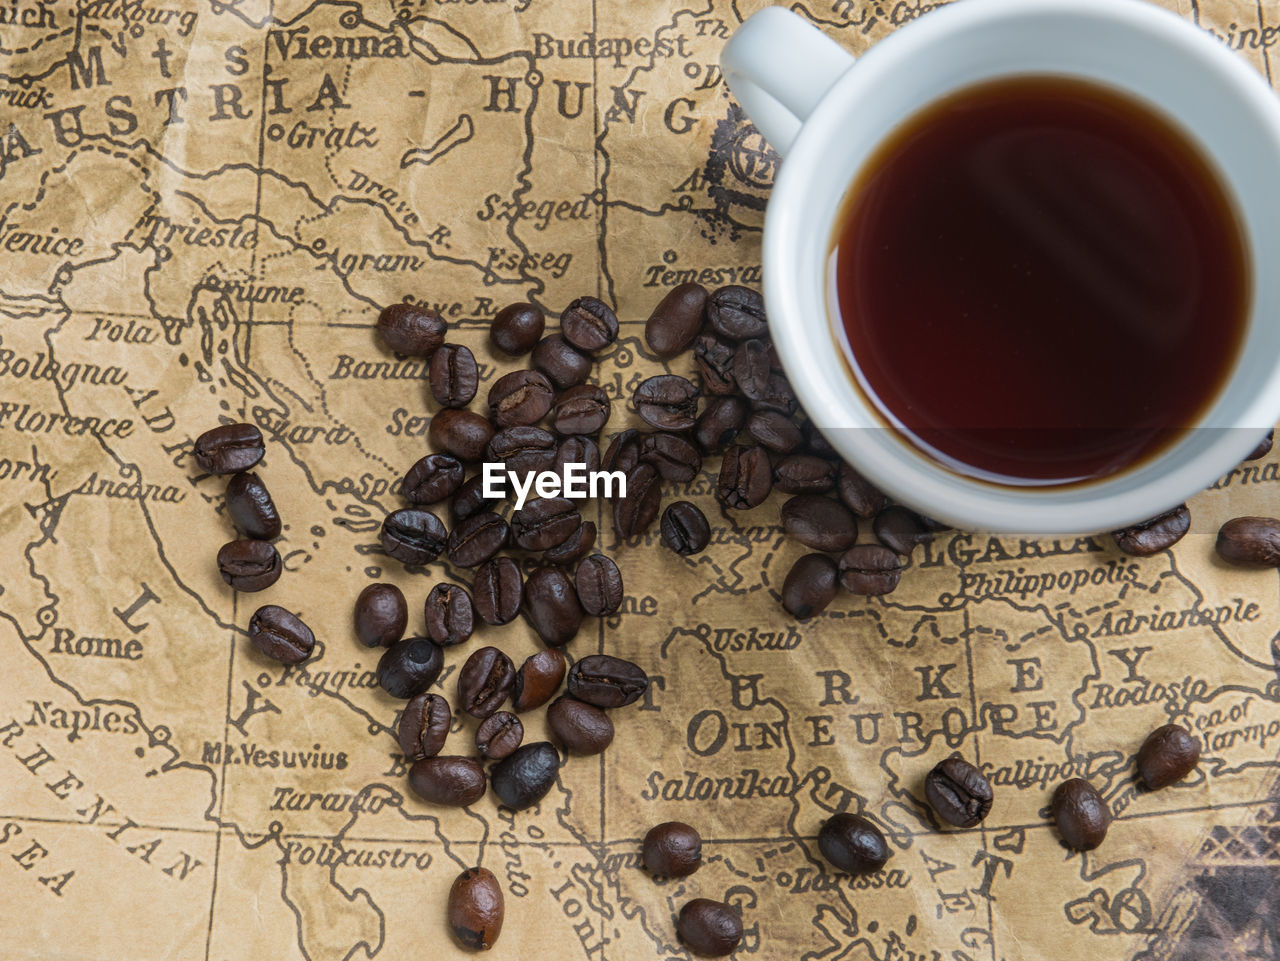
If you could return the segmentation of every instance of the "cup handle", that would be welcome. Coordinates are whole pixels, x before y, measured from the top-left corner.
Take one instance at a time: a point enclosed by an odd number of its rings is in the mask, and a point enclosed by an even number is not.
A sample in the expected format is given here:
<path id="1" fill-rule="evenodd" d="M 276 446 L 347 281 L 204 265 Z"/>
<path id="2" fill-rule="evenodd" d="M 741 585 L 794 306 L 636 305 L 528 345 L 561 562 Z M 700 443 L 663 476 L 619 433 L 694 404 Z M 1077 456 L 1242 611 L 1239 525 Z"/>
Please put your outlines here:
<path id="1" fill-rule="evenodd" d="M 804 121 L 833 84 L 854 62 L 854 58 L 834 41 L 799 16 L 782 7 L 766 7 L 749 17 L 736 31 L 722 50 L 720 61 L 726 82 L 761 134 L 780 155 L 785 155 Z"/>

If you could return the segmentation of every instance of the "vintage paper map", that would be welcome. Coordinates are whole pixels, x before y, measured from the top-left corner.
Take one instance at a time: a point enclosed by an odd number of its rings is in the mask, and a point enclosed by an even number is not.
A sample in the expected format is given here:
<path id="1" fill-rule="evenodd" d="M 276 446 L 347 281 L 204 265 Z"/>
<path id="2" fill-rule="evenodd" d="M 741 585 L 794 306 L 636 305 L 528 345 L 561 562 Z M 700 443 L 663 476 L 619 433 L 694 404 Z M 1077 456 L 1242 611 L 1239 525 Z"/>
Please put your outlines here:
<path id="1" fill-rule="evenodd" d="M 391 727 L 398 705 L 371 682 L 375 656 L 353 640 L 352 599 L 375 578 L 402 585 L 420 631 L 420 603 L 435 579 L 470 576 L 439 565 L 412 577 L 378 548 L 377 525 L 399 502 L 389 488 L 423 451 L 431 405 L 420 363 L 396 360 L 371 332 L 379 307 L 407 296 L 438 305 L 481 361 L 484 385 L 512 366 L 487 348 L 488 319 L 505 303 L 531 297 L 554 315 L 575 295 L 596 294 L 618 305 L 624 332 L 596 373 L 616 403 L 607 435 L 628 425 L 631 389 L 661 366 L 645 354 L 641 323 L 666 289 L 685 280 L 758 285 L 759 230 L 776 160 L 725 90 L 716 62 L 725 38 L 759 3 L 742 0 L 380 0 L 4 0 L 0 7 L 0 744 L 0 956 L 8 961 L 455 958 L 443 898 L 461 868 L 483 863 L 502 881 L 508 916 L 494 958 L 634 961 L 683 957 L 673 915 L 692 896 L 728 899 L 741 907 L 747 935 L 737 957 L 962 961 L 1280 958 L 1280 585 L 1275 571 L 1226 570 L 1211 551 L 1217 525 L 1234 514 L 1280 514 L 1280 454 L 1238 469 L 1192 503 L 1193 531 L 1168 554 L 1133 560 L 1104 537 L 1050 541 L 949 533 L 918 554 L 899 591 L 876 601 L 843 596 L 816 622 L 793 623 L 776 602 L 782 578 L 801 549 L 780 536 L 777 494 L 759 510 L 724 518 L 711 495 L 716 459 L 686 491 L 714 520 L 713 547 L 686 561 L 656 542 L 621 549 L 593 503 L 629 587 L 626 611 L 605 623 L 590 621 L 569 652 L 612 651 L 654 675 L 650 698 L 619 716 L 617 742 L 603 758 L 573 759 L 538 809 L 512 815 L 488 797 L 468 811 L 432 809 L 409 791 Z M 261 473 L 282 510 L 286 574 L 265 594 L 235 596 L 218 578 L 213 554 L 232 534 L 217 478 L 200 478 L 188 455 L 192 439 L 223 417 L 256 422 L 269 440 Z M 998 799 L 982 830 L 936 830 L 923 803 L 922 775 L 954 747 L 989 771 Z M 814 843 L 821 820 L 837 809 L 863 810 L 885 827 L 895 854 L 882 874 L 852 881 L 825 868 Z M 1270 78 L 1280 3 L 1184 0 L 1177 8 Z M 793 7 L 856 53 L 930 9 L 916 0 L 808 0 Z M 1083 857 L 1061 848 L 1045 812 L 1054 785 L 1084 775 L 1108 797 L 1116 818 L 1104 847 Z M 1131 759 L 1146 732 L 1172 718 L 1203 739 L 1203 761 L 1191 780 L 1152 796 L 1135 790 Z M 320 636 L 321 656 L 288 671 L 256 654 L 243 633 L 252 609 L 270 601 L 300 612 Z M 703 831 L 707 864 L 689 879 L 657 883 L 639 867 L 638 842 L 649 826 L 675 817 Z M 521 622 L 478 635 L 522 660 L 538 646 Z M 473 723 L 453 733 L 448 750 L 466 753 Z M 536 712 L 527 739 L 547 737 Z"/>

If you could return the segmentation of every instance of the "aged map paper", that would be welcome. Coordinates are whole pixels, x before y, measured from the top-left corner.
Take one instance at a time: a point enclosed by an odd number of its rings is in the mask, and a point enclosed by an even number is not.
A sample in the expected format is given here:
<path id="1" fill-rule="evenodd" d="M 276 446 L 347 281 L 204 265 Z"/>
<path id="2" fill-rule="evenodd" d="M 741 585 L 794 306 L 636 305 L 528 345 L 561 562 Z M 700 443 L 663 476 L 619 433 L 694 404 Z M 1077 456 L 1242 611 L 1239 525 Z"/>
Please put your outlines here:
<path id="1" fill-rule="evenodd" d="M 650 697 L 618 716 L 618 740 L 603 758 L 573 759 L 539 808 L 513 815 L 487 797 L 468 811 L 432 809 L 409 791 L 392 730 L 398 705 L 370 682 L 374 656 L 351 636 L 351 602 L 375 578 L 402 585 L 419 631 L 421 601 L 436 579 L 470 577 L 440 564 L 411 576 L 378 548 L 378 523 L 399 501 L 390 488 L 424 449 L 431 404 L 420 365 L 386 353 L 371 331 L 379 306 L 408 297 L 437 305 L 481 361 L 484 385 L 512 366 L 487 347 L 487 322 L 502 304 L 531 297 L 555 316 L 575 295 L 596 294 L 617 305 L 624 331 L 595 374 L 616 402 L 606 438 L 631 422 L 631 389 L 662 366 L 645 353 L 641 323 L 666 289 L 684 280 L 757 285 L 760 227 L 776 160 L 724 89 L 717 54 L 755 0 L 380 0 L 5 0 L 0 6 L 0 732 L 0 956 L 7 960 L 454 958 L 442 905 L 453 876 L 478 862 L 496 873 L 507 897 L 506 927 L 493 957 L 621 960 L 682 957 L 673 915 L 689 897 L 726 898 L 741 907 L 747 934 L 737 956 L 777 959 L 1213 959 L 1280 957 L 1279 585 L 1276 572 L 1226 570 L 1211 551 L 1217 525 L 1234 514 L 1280 514 L 1278 454 L 1237 469 L 1192 502 L 1193 532 L 1171 551 L 1142 561 L 1121 555 L 1106 536 L 1052 541 L 947 533 L 917 555 L 898 592 L 876 601 L 842 596 L 821 619 L 798 625 L 781 612 L 777 590 L 800 548 L 780 536 L 777 494 L 759 510 L 725 518 L 711 495 L 716 459 L 686 491 L 714 520 L 714 544 L 703 556 L 680 560 L 656 541 L 618 548 L 600 505 L 592 504 L 632 598 L 616 619 L 588 622 L 569 653 L 613 651 L 654 675 Z M 217 478 L 201 477 L 188 455 L 192 439 L 223 417 L 256 422 L 269 440 L 261 473 L 284 515 L 285 576 L 265 594 L 237 597 L 218 578 L 213 554 L 232 534 Z M 996 806 L 981 831 L 937 830 L 922 799 L 922 775 L 954 748 L 981 764 L 996 784 Z M 1275 0 L 1185 0 L 1176 8 L 1268 76 L 1280 26 Z M 864 811 L 887 830 L 895 855 L 881 875 L 852 881 L 825 868 L 814 843 L 822 819 L 840 809 Z M 929 9 L 915 0 L 808 0 L 793 7 L 856 54 Z M 1045 816 L 1053 785 L 1071 774 L 1089 778 L 1117 815 L 1104 847 L 1082 857 L 1061 847 Z M 1201 768 L 1188 781 L 1152 796 L 1135 790 L 1131 758 L 1146 732 L 1172 718 L 1203 740 Z M 243 633 L 253 608 L 272 601 L 298 611 L 316 630 L 322 650 L 305 668 L 287 670 L 257 655 Z M 655 882 L 637 863 L 645 829 L 672 817 L 692 822 L 706 837 L 704 868 L 686 880 Z M 520 622 L 478 636 L 522 660 L 538 646 Z M 471 722 L 454 732 L 447 750 L 467 753 Z M 527 739 L 547 737 L 536 712 Z"/>

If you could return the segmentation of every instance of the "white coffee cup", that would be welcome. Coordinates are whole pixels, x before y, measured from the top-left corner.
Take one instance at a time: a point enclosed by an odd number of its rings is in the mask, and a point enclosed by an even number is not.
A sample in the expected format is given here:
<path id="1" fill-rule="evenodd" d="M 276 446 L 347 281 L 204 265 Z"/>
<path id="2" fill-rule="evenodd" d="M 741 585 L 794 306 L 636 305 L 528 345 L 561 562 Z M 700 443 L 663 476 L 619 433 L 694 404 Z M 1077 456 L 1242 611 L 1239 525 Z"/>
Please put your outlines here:
<path id="1" fill-rule="evenodd" d="M 777 6 L 759 11 L 739 28 L 720 56 L 727 84 L 764 137 L 784 158 L 768 205 L 763 240 L 764 293 L 775 348 L 806 411 L 844 458 L 891 497 L 928 515 L 966 529 L 1045 534 L 1097 532 L 1134 524 L 1186 500 L 1238 464 L 1280 417 L 1280 100 L 1248 64 L 1188 21 L 1141 0 L 960 0 L 931 11 L 882 40 L 857 60 L 804 19 Z M 842 198 L 877 145 L 906 118 L 942 96 L 984 80 L 1027 74 L 1069 76 L 1099 82 L 1149 104 L 1181 124 L 1212 161 L 1239 214 L 1251 268 L 1251 305 L 1242 348 L 1232 372 L 1198 424 L 1154 456 L 1115 474 L 1066 487 L 1007 487 L 960 474 L 935 461 L 882 421 L 849 375 L 836 332 L 839 319 L 828 293 L 830 240 Z"/>

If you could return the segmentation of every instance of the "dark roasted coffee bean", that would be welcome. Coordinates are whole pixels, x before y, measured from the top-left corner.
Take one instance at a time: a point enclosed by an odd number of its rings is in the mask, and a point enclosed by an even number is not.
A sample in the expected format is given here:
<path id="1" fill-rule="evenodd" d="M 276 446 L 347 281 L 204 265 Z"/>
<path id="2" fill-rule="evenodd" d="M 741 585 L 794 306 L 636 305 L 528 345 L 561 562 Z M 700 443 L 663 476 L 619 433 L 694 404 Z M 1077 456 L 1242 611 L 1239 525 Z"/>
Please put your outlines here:
<path id="1" fill-rule="evenodd" d="M 479 762 L 471 758 L 459 756 L 432 756 L 415 761 L 409 769 L 409 784 L 419 796 L 431 803 L 444 806 L 469 806 L 484 796 L 486 785 L 485 770 Z"/>
<path id="2" fill-rule="evenodd" d="M 517 672 L 512 692 L 512 706 L 515 711 L 522 712 L 540 707 L 552 698 L 560 687 L 567 669 L 565 657 L 558 649 L 550 648 L 540 651 L 528 657 Z"/>
<path id="3" fill-rule="evenodd" d="M 233 523 L 246 538 L 258 540 L 272 540 L 280 535 L 282 527 L 281 520 L 268 490 L 256 473 L 242 472 L 234 475 L 228 483 L 226 491 L 226 506 Z"/>
<path id="4" fill-rule="evenodd" d="M 1056 825 L 1064 843 L 1070 848 L 1080 851 L 1092 850 L 1100 845 L 1105 838 L 1111 817 L 1107 804 L 1099 792 L 1084 779 L 1074 778 L 1059 784 L 1052 798 L 1051 809 Z"/>
<path id="5" fill-rule="evenodd" d="M 194 442 L 193 455 L 199 469 L 210 474 L 230 474 L 249 470 L 261 460 L 265 453 L 265 446 L 261 432 L 255 425 L 244 423 L 235 423 L 217 427 L 203 433 Z"/>
<path id="6" fill-rule="evenodd" d="M 478 513 L 489 511 L 499 501 L 486 498 L 484 494 L 484 474 L 478 474 L 465 482 L 455 494 L 451 502 L 451 514 L 456 522 L 464 520 Z"/>
<path id="7" fill-rule="evenodd" d="M 402 712 L 397 727 L 397 740 L 406 759 L 412 761 L 437 755 L 443 748 L 452 724 L 452 713 L 446 698 L 434 693 L 422 693 L 409 700 Z"/>
<path id="8" fill-rule="evenodd" d="M 380 659 L 375 672 L 380 686 L 393 697 L 408 699 L 426 691 L 437 679 L 443 667 L 443 655 L 440 647 L 426 638 L 416 637 L 404 639 L 395 643 L 384 652 Z"/>
<path id="9" fill-rule="evenodd" d="M 428 434 L 429 443 L 436 449 L 465 462 L 473 462 L 483 460 L 487 445 L 494 435 L 494 428 L 487 418 L 470 410 L 446 408 L 432 416 Z"/>
<path id="10" fill-rule="evenodd" d="M 424 609 L 427 634 L 432 641 L 443 647 L 461 644 L 471 637 L 474 627 L 474 610 L 471 599 L 465 589 L 455 584 L 439 583 L 432 588 L 425 600 Z"/>
<path id="11" fill-rule="evenodd" d="M 600 754 L 610 746 L 614 735 L 614 725 L 607 713 L 596 707 L 570 697 L 561 696 L 547 708 L 547 723 L 552 734 L 564 747 L 569 754 L 588 756 Z"/>
<path id="12" fill-rule="evenodd" d="M 1268 432 L 1258 443 L 1250 453 L 1246 456 L 1245 461 L 1251 461 L 1263 458 L 1271 451 L 1274 441 L 1274 430 Z"/>
<path id="13" fill-rule="evenodd" d="M 676 483 L 687 483 L 693 480 L 701 469 L 702 459 L 697 446 L 686 438 L 676 434 L 658 432 L 646 435 L 640 440 L 640 460 L 652 464 L 664 480 Z"/>
<path id="14" fill-rule="evenodd" d="M 496 433 L 488 446 L 487 460 L 504 462 L 506 469 L 522 477 L 530 473 L 552 470 L 557 454 L 557 444 L 555 436 L 548 431 L 535 427 L 518 426 L 505 429 Z"/>
<path id="15" fill-rule="evenodd" d="M 774 468 L 773 475 L 774 487 L 779 491 L 790 494 L 817 493 L 824 493 L 832 488 L 835 483 L 836 469 L 832 462 L 813 455 L 801 454 L 792 454 L 781 459 Z"/>
<path id="16" fill-rule="evenodd" d="M 561 335 L 550 335 L 542 339 L 533 350 L 532 363 L 535 368 L 546 376 L 557 389 L 563 390 L 585 382 L 591 372 L 592 360 L 590 356 L 575 349 Z"/>
<path id="17" fill-rule="evenodd" d="M 735 352 L 733 364 L 733 374 L 739 390 L 748 399 L 755 401 L 764 397 L 768 388 L 768 382 L 772 372 L 768 344 L 761 340 L 748 340 L 738 345 Z"/>
<path id="18" fill-rule="evenodd" d="M 446 323 L 437 311 L 428 307 L 405 303 L 397 303 L 384 308 L 379 315 L 376 326 L 377 331 L 388 348 L 398 353 L 411 356 L 430 357 L 442 344 L 446 329 Z"/>
<path id="19" fill-rule="evenodd" d="M 407 625 L 408 610 L 404 595 L 398 586 L 387 583 L 374 583 L 364 588 L 357 599 L 354 610 L 354 624 L 357 637 L 361 643 L 369 647 L 390 646 L 402 638 Z"/>
<path id="20" fill-rule="evenodd" d="M 235 590 L 243 592 L 256 592 L 268 588 L 279 579 L 282 569 L 281 559 L 275 547 L 266 541 L 241 539 L 228 542 L 217 553 L 217 564 L 223 580 Z"/>
<path id="21" fill-rule="evenodd" d="M 793 616 L 801 621 L 822 613 L 835 597 L 837 585 L 837 564 L 824 554 L 814 553 L 800 557 L 794 564 L 785 579 L 781 593 L 784 608 Z"/>
<path id="22" fill-rule="evenodd" d="M 543 642 L 551 646 L 561 646 L 572 640 L 580 628 L 584 613 L 580 604 L 575 587 L 564 572 L 555 567 L 538 567 L 527 578 L 524 594 L 525 611 L 530 623 Z"/>
<path id="23" fill-rule="evenodd" d="M 582 560 L 575 573 L 575 585 L 580 605 L 587 614 L 598 617 L 607 617 L 617 612 L 624 597 L 622 576 L 613 560 L 602 554 L 594 554 Z"/>
<path id="24" fill-rule="evenodd" d="M 846 463 L 840 463 L 837 490 L 843 503 L 858 516 L 864 518 L 871 518 L 887 507 L 889 502 L 886 496 Z"/>
<path id="25" fill-rule="evenodd" d="M 706 517 L 698 507 L 689 501 L 678 501 L 668 506 L 662 514 L 660 525 L 661 540 L 670 549 L 681 556 L 688 556 L 700 553 L 709 544 L 710 530 Z"/>
<path id="26" fill-rule="evenodd" d="M 561 314 L 560 323 L 562 335 L 569 344 L 586 353 L 594 353 L 614 342 L 618 336 L 619 324 L 615 312 L 610 306 L 594 297 L 585 296 L 573 300 Z"/>
<path id="27" fill-rule="evenodd" d="M 793 420 L 775 411 L 761 410 L 751 414 L 746 423 L 746 433 L 752 441 L 778 454 L 789 454 L 801 445 L 803 438 L 801 430 Z"/>
<path id="28" fill-rule="evenodd" d="M 573 534 L 560 544 L 543 552 L 541 556 L 542 561 L 549 564 L 570 565 L 589 554 L 595 544 L 597 529 L 594 522 L 584 521 Z"/>
<path id="29" fill-rule="evenodd" d="M 542 310 L 531 304 L 521 302 L 508 305 L 496 314 L 490 326 L 490 339 L 493 345 L 506 354 L 516 356 L 526 354 L 534 348 L 543 334 L 545 326 L 545 316 Z"/>
<path id="30" fill-rule="evenodd" d="M 759 506 L 769 495 L 772 485 L 772 468 L 767 451 L 763 447 L 734 445 L 725 451 L 717 481 L 717 495 L 725 506 L 734 509 L 749 509 Z"/>
<path id="31" fill-rule="evenodd" d="M 875 596 L 890 593 L 897 587 L 901 577 L 902 563 L 898 555 L 888 548 L 873 544 L 854 546 L 842 555 L 839 561 L 840 581 L 844 589 L 856 595 Z"/>
<path id="32" fill-rule="evenodd" d="M 458 675 L 457 694 L 459 709 L 472 716 L 481 719 L 489 717 L 505 703 L 514 683 L 515 669 L 509 657 L 495 647 L 487 646 L 474 651 L 467 659 Z"/>
<path id="33" fill-rule="evenodd" d="M 694 437 L 703 450 L 709 453 L 718 452 L 731 443 L 745 424 L 749 409 L 747 403 L 738 396 L 712 397 L 695 424 Z"/>
<path id="34" fill-rule="evenodd" d="M 775 411 L 790 417 L 796 414 L 799 408 L 799 402 L 789 381 L 784 374 L 775 370 L 767 378 L 763 392 L 760 396 L 752 398 L 755 406 L 760 409 Z"/>
<path id="35" fill-rule="evenodd" d="M 701 329 L 708 294 L 705 288 L 695 283 L 685 283 L 671 289 L 658 304 L 646 322 L 644 334 L 645 341 L 657 357 L 667 359 L 675 356 L 690 348 Z"/>
<path id="36" fill-rule="evenodd" d="M 695 363 L 700 375 L 703 389 L 708 394 L 722 396 L 735 394 L 738 388 L 734 379 L 733 366 L 735 351 L 734 345 L 709 333 L 704 333 L 695 338 L 694 353 Z"/>
<path id="37" fill-rule="evenodd" d="M 926 776 L 924 786 L 927 799 L 939 817 L 950 824 L 964 828 L 974 827 L 989 815 L 993 800 L 992 786 L 980 770 L 957 753 L 938 763 Z"/>
<path id="38" fill-rule="evenodd" d="M 553 424 L 556 432 L 562 435 L 594 435 L 609 421 L 611 410 L 610 401 L 605 391 L 597 385 L 584 384 L 569 388 L 556 397 L 554 404 Z"/>
<path id="39" fill-rule="evenodd" d="M 638 463 L 626 476 L 626 496 L 615 499 L 613 507 L 613 517 L 615 530 L 620 538 L 627 541 L 644 533 L 656 518 L 661 507 L 661 486 L 657 470 L 649 463 Z"/>
<path id="40" fill-rule="evenodd" d="M 929 527 L 920 516 L 906 507 L 895 505 L 881 510 L 875 517 L 873 524 L 873 531 L 879 542 L 902 556 L 909 557 L 918 545 L 932 541 L 933 534 Z"/>
<path id="41" fill-rule="evenodd" d="M 437 403 L 446 408 L 462 408 L 467 406 L 475 396 L 479 382 L 478 366 L 470 349 L 462 345 L 444 344 L 432 355 L 429 367 L 429 381 L 431 393 Z"/>
<path id="42" fill-rule="evenodd" d="M 504 918 L 504 900 L 499 882 L 491 872 L 480 866 L 462 872 L 451 886 L 447 908 L 449 924 L 457 941 L 468 950 L 488 950 L 495 944 L 501 931 Z"/>
<path id="43" fill-rule="evenodd" d="M 642 843 L 642 858 L 648 871 L 658 877 L 685 877 L 694 873 L 701 865 L 701 852 L 702 840 L 696 829 L 686 823 L 678 821 L 669 821 L 656 825 L 647 832 Z"/>
<path id="44" fill-rule="evenodd" d="M 1232 564 L 1246 566 L 1280 567 L 1280 519 L 1256 516 L 1244 516 L 1229 520 L 1220 528 L 1216 543 L 1216 551 L 1222 559 Z"/>
<path id="45" fill-rule="evenodd" d="M 823 823 L 818 836 L 819 849 L 823 857 L 838 869 L 852 875 L 870 874 L 880 870 L 888 860 L 892 853 L 883 834 L 875 824 L 863 816 L 846 812 L 834 815 Z"/>
<path id="46" fill-rule="evenodd" d="M 768 330 L 763 296 L 758 292 L 736 284 L 719 288 L 710 294 L 706 307 L 707 320 L 715 332 L 732 340 L 764 337 Z"/>
<path id="47" fill-rule="evenodd" d="M 642 697 L 649 684 L 648 675 L 637 665 L 629 661 L 609 655 L 593 654 L 578 660 L 568 672 L 568 691 L 572 696 L 595 706 L 608 709 L 627 705 Z"/>
<path id="48" fill-rule="evenodd" d="M 534 498 L 522 508 L 513 513 L 511 521 L 512 540 L 521 548 L 532 551 L 543 551 L 562 543 L 579 529 L 582 522 L 580 513 L 572 501 L 560 497 Z"/>
<path id="49" fill-rule="evenodd" d="M 803 428 L 807 452 L 813 455 L 830 459 L 838 459 L 840 455 L 831 445 L 824 434 L 818 429 L 812 421 L 806 421 Z"/>
<path id="50" fill-rule="evenodd" d="M 1188 508 L 1183 504 L 1140 523 L 1112 532 L 1112 536 L 1121 551 L 1134 556 L 1149 556 L 1166 549 L 1181 539 L 1189 531 L 1190 515 Z"/>
<path id="51" fill-rule="evenodd" d="M 698 391 L 695 385 L 686 379 L 676 375 L 665 374 L 649 378 L 640 384 L 634 394 L 635 407 L 641 419 L 657 429 L 667 431 L 680 431 L 692 428 L 696 420 Z"/>
<path id="52" fill-rule="evenodd" d="M 300 618 L 278 605 L 266 605 L 257 609 L 250 619 L 248 630 L 250 640 L 265 656 L 282 663 L 292 665 L 304 662 L 311 656 L 315 643 L 313 632 Z"/>
<path id="53" fill-rule="evenodd" d="M 503 804 L 513 809 L 520 810 L 536 805 L 554 786 L 558 773 L 560 760 L 558 752 L 551 743 L 543 741 L 524 745 L 492 769 L 491 781 L 494 792 Z"/>
<path id="54" fill-rule="evenodd" d="M 524 726 L 516 715 L 507 711 L 499 711 L 486 719 L 478 726 L 475 739 L 477 749 L 481 756 L 487 760 L 496 761 L 508 757 L 519 747 L 524 735 Z"/>
<path id="55" fill-rule="evenodd" d="M 602 469 L 608 471 L 621 471 L 624 475 L 628 473 L 639 463 L 640 447 L 642 436 L 638 430 L 631 428 L 621 432 L 613 437 L 601 460 Z"/>
<path id="56" fill-rule="evenodd" d="M 448 557 L 454 563 L 463 567 L 475 567 L 493 558 L 507 543 L 509 530 L 506 520 L 496 513 L 485 512 L 473 515 L 458 523 L 449 534 L 447 543 Z"/>
<path id="57" fill-rule="evenodd" d="M 858 529 L 855 517 L 841 502 L 823 495 L 803 494 L 790 498 L 781 508 L 781 521 L 787 534 L 802 544 L 815 550 L 831 553 L 842 552 L 852 546 L 857 539 Z"/>
<path id="58" fill-rule="evenodd" d="M 499 429 L 516 426 L 529 426 L 535 424 L 549 412 L 554 398 L 554 392 L 550 383 L 544 375 L 535 370 L 516 370 L 496 380 L 489 390 L 488 399 L 490 417 Z"/>
<path id="59" fill-rule="evenodd" d="M 1176 724 L 1166 724 L 1151 732 L 1141 746 L 1137 754 L 1137 766 L 1140 779 L 1149 790 L 1158 790 L 1183 779 L 1197 766 L 1200 755 L 1200 742 L 1184 728 Z"/>
<path id="60" fill-rule="evenodd" d="M 570 464 L 582 465 L 583 474 L 578 477 L 581 482 L 585 473 L 598 470 L 600 466 L 600 455 L 598 445 L 589 437 L 574 435 L 562 439 L 557 448 L 555 460 L 551 469 L 562 477 L 566 475 L 566 467 Z"/>
<path id="61" fill-rule="evenodd" d="M 447 454 L 430 454 L 418 460 L 403 478 L 402 493 L 409 502 L 416 505 L 431 505 L 450 496 L 461 486 L 464 479 L 464 471 L 461 463 L 455 458 Z"/>
<path id="62" fill-rule="evenodd" d="M 484 563 L 477 568 L 473 584 L 473 604 L 477 613 L 486 624 L 497 626 L 509 623 L 518 615 L 523 598 L 523 577 L 518 564 L 510 558 L 498 557 Z"/>
<path id="63" fill-rule="evenodd" d="M 408 565 L 425 564 L 435 560 L 446 547 L 447 532 L 443 524 L 435 514 L 420 508 L 405 508 L 392 513 L 384 520 L 381 530 L 381 543 L 387 554 Z"/>
<path id="64" fill-rule="evenodd" d="M 704 898 L 695 898 L 682 906 L 678 916 L 676 929 L 679 940 L 695 955 L 710 957 L 722 957 L 731 954 L 738 946 L 742 939 L 743 929 L 741 918 L 737 911 L 729 904 Z"/>

